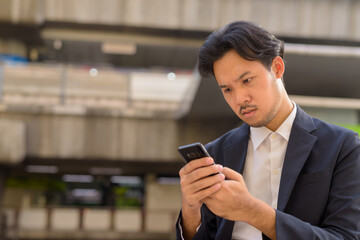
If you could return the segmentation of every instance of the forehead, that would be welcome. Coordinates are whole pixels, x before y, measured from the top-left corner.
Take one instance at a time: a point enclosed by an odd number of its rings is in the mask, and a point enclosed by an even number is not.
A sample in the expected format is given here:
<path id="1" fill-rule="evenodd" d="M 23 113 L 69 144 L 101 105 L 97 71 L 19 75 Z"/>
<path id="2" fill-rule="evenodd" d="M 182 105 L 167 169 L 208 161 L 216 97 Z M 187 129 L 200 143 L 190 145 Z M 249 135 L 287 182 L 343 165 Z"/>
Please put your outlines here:
<path id="1" fill-rule="evenodd" d="M 214 62 L 213 66 L 215 78 L 218 80 L 233 79 L 237 79 L 246 72 L 253 73 L 266 70 L 262 63 L 258 61 L 250 61 L 243 58 L 234 50 L 230 50 L 225 54 L 221 58 Z"/>

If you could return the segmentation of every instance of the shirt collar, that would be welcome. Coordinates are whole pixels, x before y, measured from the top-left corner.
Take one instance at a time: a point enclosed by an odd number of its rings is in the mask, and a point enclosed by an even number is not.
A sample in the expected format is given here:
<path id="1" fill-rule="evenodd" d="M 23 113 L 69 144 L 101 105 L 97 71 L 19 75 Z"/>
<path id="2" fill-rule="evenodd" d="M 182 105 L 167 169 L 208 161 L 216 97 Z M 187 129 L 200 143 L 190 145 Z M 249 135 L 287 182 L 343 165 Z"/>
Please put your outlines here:
<path id="1" fill-rule="evenodd" d="M 269 135 L 273 132 L 264 126 L 261 127 L 250 127 L 250 138 L 253 143 L 254 147 L 256 150 L 267 137 Z M 287 141 L 288 141 L 293 123 L 294 122 L 297 110 L 295 103 L 293 103 L 293 109 L 289 116 L 286 119 L 275 132 L 282 136 Z"/>
<path id="2" fill-rule="evenodd" d="M 250 138 L 253 144 L 255 150 L 256 149 L 261 145 L 261 144 L 267 137 L 269 135 L 273 132 L 264 126 L 261 127 L 250 127 Z"/>
<path id="3" fill-rule="evenodd" d="M 293 102 L 293 109 L 289 116 L 287 118 L 276 131 L 277 133 L 283 137 L 287 141 L 289 140 L 290 134 L 294 120 L 295 120 L 297 109 L 296 105 Z"/>

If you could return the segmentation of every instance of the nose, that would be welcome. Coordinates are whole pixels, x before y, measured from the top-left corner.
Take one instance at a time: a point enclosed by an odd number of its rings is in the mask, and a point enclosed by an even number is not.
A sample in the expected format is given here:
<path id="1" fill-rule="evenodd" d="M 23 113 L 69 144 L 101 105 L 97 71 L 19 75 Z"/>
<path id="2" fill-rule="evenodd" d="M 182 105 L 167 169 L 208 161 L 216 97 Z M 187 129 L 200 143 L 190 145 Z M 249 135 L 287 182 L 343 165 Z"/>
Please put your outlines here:
<path id="1" fill-rule="evenodd" d="M 243 89 L 237 89 L 235 92 L 235 103 L 239 105 L 243 105 L 245 103 L 250 101 L 250 97 L 248 93 L 248 92 Z"/>

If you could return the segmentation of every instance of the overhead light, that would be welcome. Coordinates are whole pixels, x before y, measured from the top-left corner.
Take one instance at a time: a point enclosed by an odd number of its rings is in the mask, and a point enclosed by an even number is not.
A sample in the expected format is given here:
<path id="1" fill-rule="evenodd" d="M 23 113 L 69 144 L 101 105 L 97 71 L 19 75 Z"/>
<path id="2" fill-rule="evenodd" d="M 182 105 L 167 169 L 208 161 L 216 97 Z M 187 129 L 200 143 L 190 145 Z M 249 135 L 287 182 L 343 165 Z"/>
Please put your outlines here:
<path id="1" fill-rule="evenodd" d="M 26 171 L 30 173 L 51 173 L 53 174 L 58 172 L 58 167 L 56 166 L 37 165 L 30 165 L 26 166 Z"/>
<path id="2" fill-rule="evenodd" d="M 141 177 L 135 176 L 112 176 L 110 179 L 110 180 L 112 183 L 133 185 L 138 185 L 142 183 L 142 181 Z"/>
<path id="3" fill-rule="evenodd" d="M 172 81 L 176 79 L 176 74 L 173 72 L 171 72 L 167 74 L 168 81 L 169 80 L 171 80 Z"/>
<path id="4" fill-rule="evenodd" d="M 93 176 L 89 175 L 77 175 L 69 174 L 65 174 L 64 176 L 63 174 L 62 180 L 65 182 L 79 182 L 88 183 L 93 182 L 94 179 Z"/>
<path id="5" fill-rule="evenodd" d="M 97 76 L 98 74 L 98 70 L 95 68 L 91 68 L 89 71 L 89 75 L 93 77 Z"/>
<path id="6" fill-rule="evenodd" d="M 54 49 L 59 50 L 61 49 L 63 44 L 62 45 L 62 41 L 57 39 L 57 40 L 54 41 L 53 44 Z"/>
<path id="7" fill-rule="evenodd" d="M 101 46 L 101 49 L 103 53 L 107 54 L 111 54 L 130 55 L 135 55 L 137 51 L 137 47 L 136 44 L 132 43 L 123 43 L 107 42 L 103 42 Z"/>
<path id="8" fill-rule="evenodd" d="M 101 197 L 101 195 L 98 190 L 94 189 L 73 189 L 72 192 L 73 196 L 76 197 L 93 197 L 91 198 Z"/>

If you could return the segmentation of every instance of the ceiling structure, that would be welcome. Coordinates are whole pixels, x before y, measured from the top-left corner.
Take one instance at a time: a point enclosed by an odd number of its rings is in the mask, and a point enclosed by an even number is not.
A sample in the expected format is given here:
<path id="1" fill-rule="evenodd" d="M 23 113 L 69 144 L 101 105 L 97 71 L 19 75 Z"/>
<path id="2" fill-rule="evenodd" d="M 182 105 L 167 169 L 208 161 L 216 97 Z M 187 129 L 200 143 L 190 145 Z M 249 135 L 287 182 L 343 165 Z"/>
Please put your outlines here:
<path id="1" fill-rule="evenodd" d="M 26 27 L 29 38 L 22 38 L 26 43 L 39 46 L 39 61 L 45 63 L 59 63 L 79 65 L 91 67 L 108 67 L 115 68 L 119 67 L 132 69 L 136 71 L 157 71 L 168 73 L 175 71 L 196 72 L 197 51 L 210 32 L 202 31 L 194 31 L 144 28 L 140 27 L 106 26 L 52 22 L 46 22 L 38 28 L 20 26 L 18 31 L 23 31 Z M 292 38 L 278 36 L 286 42 L 285 53 L 286 68 L 284 77 L 287 91 L 291 95 L 360 99 L 360 72 L 358 68 L 360 64 L 360 43 L 356 42 L 319 39 Z M 210 79 L 202 79 L 196 94 L 189 113 L 185 118 L 222 118 L 226 117 L 233 118 L 234 114 L 226 105 L 215 81 Z M 148 89 L 154 89 L 162 84 L 153 80 L 153 86 L 147 85 Z M 10 35 L 15 36 L 19 35 L 16 30 L 12 30 Z M 198 81 L 194 77 L 193 82 Z"/>

